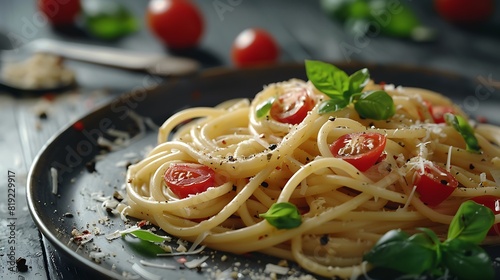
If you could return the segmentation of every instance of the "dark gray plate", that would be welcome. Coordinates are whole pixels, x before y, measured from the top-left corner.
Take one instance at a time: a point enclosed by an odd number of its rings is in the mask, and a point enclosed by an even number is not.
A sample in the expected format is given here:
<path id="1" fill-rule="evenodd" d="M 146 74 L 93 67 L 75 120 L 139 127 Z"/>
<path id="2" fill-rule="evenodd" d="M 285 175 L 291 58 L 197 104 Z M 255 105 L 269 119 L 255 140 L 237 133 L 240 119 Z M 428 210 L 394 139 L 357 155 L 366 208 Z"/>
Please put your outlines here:
<path id="1" fill-rule="evenodd" d="M 123 223 L 119 217 L 111 216 L 100 208 L 101 203 L 91 198 L 91 194 L 100 191 L 105 195 L 110 195 L 125 183 L 125 167 L 119 167 L 116 163 L 124 160 L 124 156 L 131 153 L 139 155 L 146 145 L 155 145 L 156 133 L 151 130 L 144 138 L 124 149 L 108 154 L 94 166 L 97 172 L 89 173 L 85 165 L 101 152 L 95 143 L 96 137 L 110 127 L 130 131 L 136 130 L 134 123 L 126 114 L 127 110 L 132 110 L 141 116 L 151 117 L 158 125 L 175 112 L 186 107 L 199 106 L 211 106 L 230 98 L 254 96 L 265 84 L 295 78 L 306 79 L 303 64 L 290 64 L 269 67 L 240 70 L 211 70 L 197 77 L 171 80 L 156 88 L 131 92 L 93 112 L 80 120 L 85 129 L 81 131 L 71 126 L 62 129 L 58 135 L 51 139 L 38 155 L 28 177 L 28 203 L 33 218 L 42 233 L 63 257 L 62 265 L 75 266 L 75 277 L 86 278 L 91 275 L 108 278 L 123 278 L 124 273 L 135 273 L 131 268 L 132 264 L 144 260 L 156 263 L 172 264 L 179 268 L 172 270 L 148 267 L 147 270 L 166 279 L 199 279 L 214 278 L 215 270 L 237 269 L 241 272 L 248 271 L 262 271 L 267 263 L 278 263 L 277 259 L 257 254 L 238 256 L 227 254 L 227 261 L 221 261 L 222 252 L 216 252 L 206 249 L 204 253 L 209 255 L 208 266 L 201 271 L 181 269 L 175 258 L 156 258 L 154 250 L 148 247 L 146 243 L 126 238 L 108 242 L 104 236 L 118 229 L 123 229 Z M 488 76 L 474 80 L 451 74 L 412 67 L 348 64 L 336 64 L 349 73 L 367 66 L 376 82 L 384 81 L 398 85 L 423 87 L 441 92 L 449 96 L 471 115 L 485 117 L 491 122 L 499 124 L 500 120 L 495 110 L 500 104 L 498 89 L 488 83 Z M 102 234 L 94 237 L 93 241 L 81 247 L 70 241 L 72 228 L 94 231 L 97 227 Z M 59 175 L 58 196 L 51 193 L 50 167 L 57 167 Z M 107 256 L 98 264 L 89 257 L 89 252 L 98 248 Z M 494 247 L 489 249 L 493 258 L 500 256 L 500 250 Z M 73 217 L 65 217 L 64 213 L 71 213 Z M 383 279 L 389 275 L 382 271 Z M 109 216 L 109 221 L 102 220 Z M 293 269 L 300 270 L 292 264 Z"/>

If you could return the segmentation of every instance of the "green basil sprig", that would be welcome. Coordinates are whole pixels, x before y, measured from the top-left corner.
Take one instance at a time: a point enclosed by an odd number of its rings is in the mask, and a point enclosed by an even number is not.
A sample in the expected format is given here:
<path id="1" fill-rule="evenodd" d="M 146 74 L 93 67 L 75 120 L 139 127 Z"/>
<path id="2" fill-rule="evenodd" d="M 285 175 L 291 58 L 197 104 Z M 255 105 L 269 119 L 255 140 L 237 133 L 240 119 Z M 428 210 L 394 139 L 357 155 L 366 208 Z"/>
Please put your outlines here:
<path id="1" fill-rule="evenodd" d="M 478 153 L 480 152 L 480 149 L 477 138 L 475 137 L 473 128 L 470 125 L 462 116 L 456 115 L 449 113 L 444 114 L 444 118 L 447 124 L 454 127 L 462 136 L 466 143 L 466 150 L 471 152 Z"/>
<path id="2" fill-rule="evenodd" d="M 331 98 L 320 104 L 319 111 L 320 114 L 337 111 L 347 107 L 350 103 L 354 103 L 354 108 L 362 118 L 378 120 L 386 120 L 395 114 L 395 106 L 392 97 L 382 90 L 363 92 L 362 91 L 370 79 L 369 71 L 365 68 L 358 71 L 349 76 L 343 71 L 331 64 L 325 63 L 320 61 L 306 60 L 305 63 L 307 76 L 317 89 Z"/>
<path id="3" fill-rule="evenodd" d="M 261 217 L 265 219 L 272 225 L 278 229 L 290 229 L 295 228 L 301 225 L 302 221 L 301 216 L 297 208 L 294 204 L 287 202 L 277 203 L 273 204 L 267 212 L 259 215 Z"/>
<path id="4" fill-rule="evenodd" d="M 272 106 L 276 98 L 275 97 L 271 97 L 258 105 L 256 109 L 256 116 L 257 118 L 261 118 L 265 116 L 268 113 Z"/>
<path id="5" fill-rule="evenodd" d="M 170 241 L 172 237 L 158 235 L 148 230 L 146 230 L 136 227 L 131 227 L 131 228 L 116 232 L 116 234 L 120 234 L 122 237 L 128 234 L 132 235 L 142 240 L 151 242 L 156 243 L 160 243 L 164 241 Z"/>
<path id="6" fill-rule="evenodd" d="M 425 228 L 420 228 L 420 232 L 410 235 L 400 230 L 392 230 L 383 235 L 371 250 L 362 258 L 375 266 L 393 269 L 406 274 L 415 275 L 427 273 L 442 277 L 447 271 L 461 279 L 494 279 L 494 270 L 488 254 L 479 246 L 494 222 L 495 216 L 490 209 L 473 201 L 466 201 L 460 206 L 449 227 L 447 239 L 441 242 L 432 230 Z"/>

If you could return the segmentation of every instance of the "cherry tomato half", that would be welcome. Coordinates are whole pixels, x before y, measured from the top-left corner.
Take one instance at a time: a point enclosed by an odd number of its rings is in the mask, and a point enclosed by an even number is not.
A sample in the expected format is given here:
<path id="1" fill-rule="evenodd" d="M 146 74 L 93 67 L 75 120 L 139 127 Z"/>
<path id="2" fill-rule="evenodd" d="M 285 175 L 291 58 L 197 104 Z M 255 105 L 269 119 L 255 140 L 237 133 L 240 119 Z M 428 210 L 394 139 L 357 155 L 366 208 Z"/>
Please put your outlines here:
<path id="1" fill-rule="evenodd" d="M 477 203 L 487 207 L 491 209 L 495 215 L 500 214 L 500 197 L 495 196 L 491 195 L 485 195 L 481 196 L 478 196 L 470 199 Z M 493 236 L 495 236 L 500 235 L 500 223 L 495 223 L 488 232 L 488 235 Z"/>
<path id="2" fill-rule="evenodd" d="M 424 104 L 427 108 L 433 119 L 434 123 L 445 123 L 444 115 L 447 113 L 454 113 L 454 109 L 450 106 L 442 105 L 433 105 L 429 102 L 424 100 Z"/>
<path id="3" fill-rule="evenodd" d="M 414 184 L 416 186 L 416 190 L 420 195 L 421 201 L 430 206 L 436 206 L 449 197 L 458 185 L 458 181 L 453 176 L 450 172 L 439 166 L 432 164 L 425 164 L 423 171 L 419 168 L 415 177 Z"/>
<path id="4" fill-rule="evenodd" d="M 215 172 L 207 166 L 199 164 L 189 163 L 174 163 L 167 169 L 164 175 L 164 179 L 167 186 L 170 190 L 180 198 L 185 198 L 191 195 L 201 193 L 214 186 Z"/>
<path id="5" fill-rule="evenodd" d="M 315 103 L 311 96 L 308 94 L 306 89 L 295 89 L 279 96 L 273 103 L 270 110 L 270 114 L 273 119 L 279 122 L 283 123 L 294 124 L 298 124 L 303 121 L 309 111 L 314 107 Z"/>
<path id="6" fill-rule="evenodd" d="M 45 15 L 50 23 L 56 26 L 73 24 L 77 16 L 81 10 L 80 0 L 54 1 L 56 0 L 38 0 L 38 7 L 41 12 Z"/>
<path id="7" fill-rule="evenodd" d="M 494 0 L 477 0 L 473 1 L 469 0 L 435 0 L 434 3 L 436 9 L 440 16 L 447 20 L 451 22 L 460 23 L 471 23 L 483 21 L 489 18 L 492 14 L 494 10 Z"/>
<path id="8" fill-rule="evenodd" d="M 232 46 L 232 52 L 231 54 L 233 63 L 238 67 L 246 67 L 256 65 L 273 63 L 277 61 L 279 54 L 279 48 L 273 37 L 269 33 L 262 29 L 255 28 L 251 28 L 243 31 L 237 36 Z"/>
<path id="9" fill-rule="evenodd" d="M 150 0 L 146 14 L 147 22 L 150 29 L 164 44 L 170 48 L 174 49 L 191 48 L 196 46 L 199 42 L 204 30 L 204 21 L 201 13 L 196 5 L 188 0 Z"/>
<path id="10" fill-rule="evenodd" d="M 384 151 L 386 143 L 386 136 L 378 133 L 350 133 L 340 137 L 330 145 L 330 150 L 335 158 L 341 158 L 354 166 L 359 170 L 363 172 L 367 170 L 376 163 L 378 162 Z"/>

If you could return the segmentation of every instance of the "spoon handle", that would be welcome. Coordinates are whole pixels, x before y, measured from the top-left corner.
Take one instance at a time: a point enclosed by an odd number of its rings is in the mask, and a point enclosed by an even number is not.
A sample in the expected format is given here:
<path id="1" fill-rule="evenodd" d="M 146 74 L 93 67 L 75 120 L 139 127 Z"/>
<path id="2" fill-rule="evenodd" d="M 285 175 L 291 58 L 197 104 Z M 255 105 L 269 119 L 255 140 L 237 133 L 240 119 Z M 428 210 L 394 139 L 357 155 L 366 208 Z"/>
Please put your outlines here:
<path id="1" fill-rule="evenodd" d="M 70 59 L 120 68 L 132 70 L 148 71 L 158 75 L 170 76 L 183 75 L 198 71 L 199 66 L 198 62 L 188 58 L 184 58 L 174 57 L 162 54 L 158 54 L 130 51 L 109 47 L 74 43 L 64 42 L 48 39 L 38 39 L 33 41 L 25 46 L 29 51 L 36 52 L 45 52 L 61 56 Z M 156 71 L 159 69 L 168 69 L 168 71 Z"/>

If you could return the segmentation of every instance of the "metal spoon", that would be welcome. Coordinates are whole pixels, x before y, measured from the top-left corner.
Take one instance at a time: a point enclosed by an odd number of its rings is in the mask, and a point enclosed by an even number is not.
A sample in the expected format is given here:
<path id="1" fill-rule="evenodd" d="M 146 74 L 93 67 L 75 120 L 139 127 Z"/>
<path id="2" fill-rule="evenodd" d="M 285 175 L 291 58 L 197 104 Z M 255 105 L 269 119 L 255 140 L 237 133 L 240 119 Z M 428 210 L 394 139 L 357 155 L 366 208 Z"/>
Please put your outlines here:
<path id="1" fill-rule="evenodd" d="M 182 76 L 192 74 L 196 72 L 200 69 L 200 64 L 195 60 L 187 58 L 175 57 L 162 54 L 157 54 L 129 51 L 115 48 L 83 44 L 62 42 L 50 39 L 37 39 L 15 50 L 4 50 L 0 52 L 0 61 L 5 62 L 9 62 L 18 61 L 30 54 L 39 52 L 57 55 L 65 58 L 108 66 L 124 69 L 138 71 L 144 71 L 154 75 L 165 76 Z M 21 87 L 8 82 L 4 79 L 0 79 L 0 86 L 11 90 L 26 91 L 52 91 L 59 90 L 70 87 L 70 84 L 61 84 L 53 88 L 33 89 Z"/>

